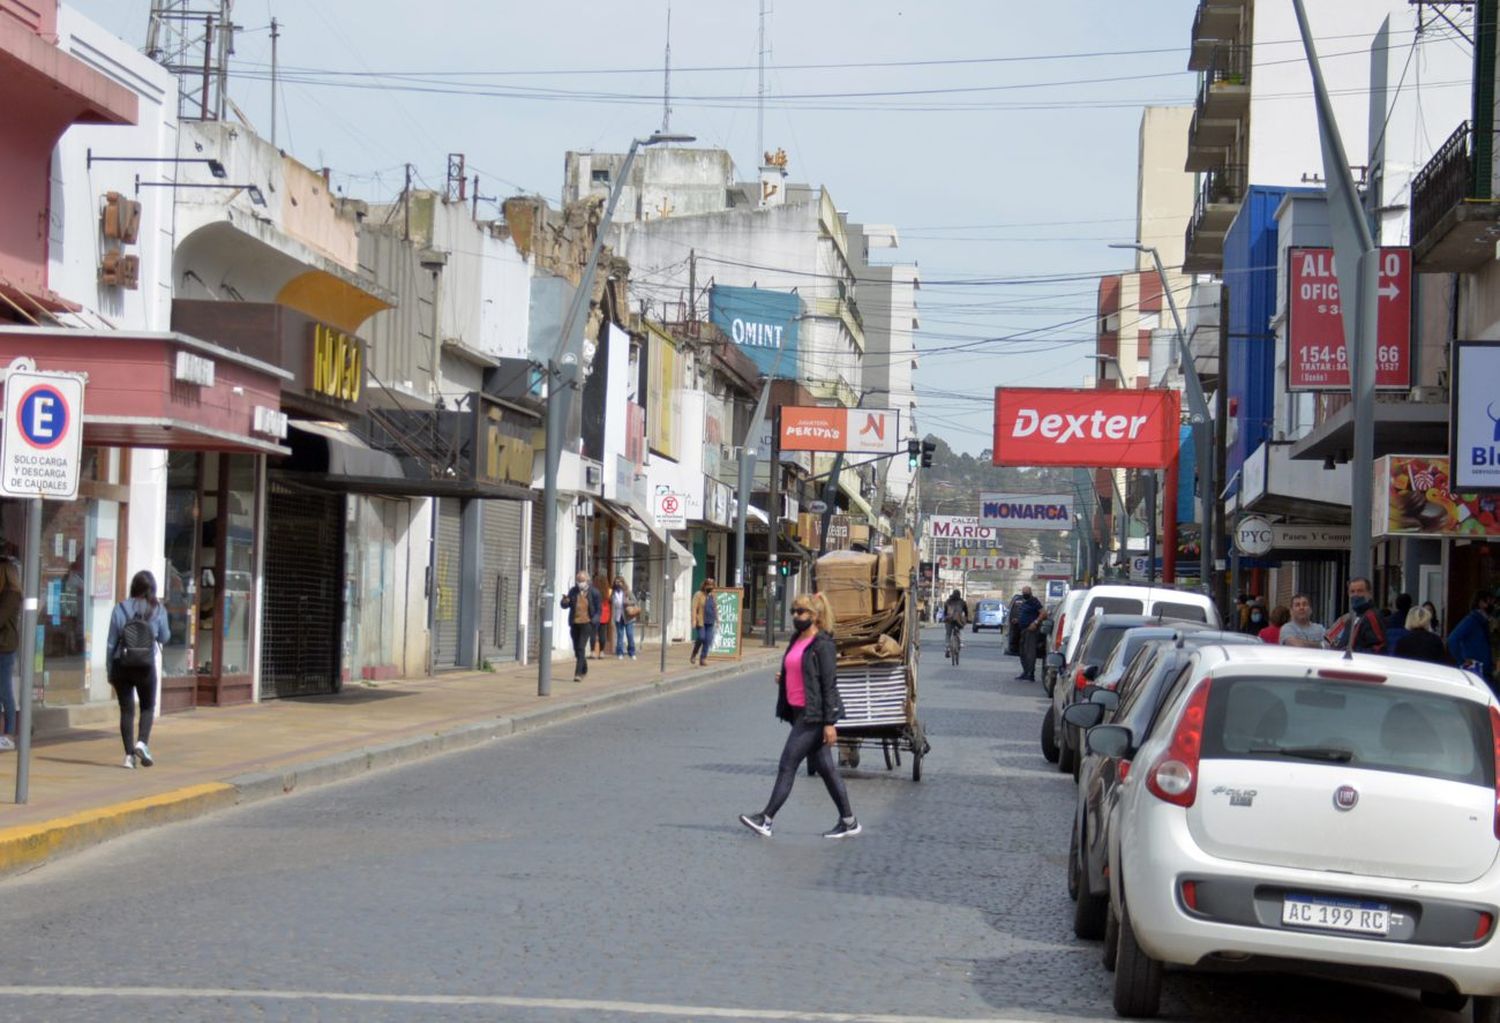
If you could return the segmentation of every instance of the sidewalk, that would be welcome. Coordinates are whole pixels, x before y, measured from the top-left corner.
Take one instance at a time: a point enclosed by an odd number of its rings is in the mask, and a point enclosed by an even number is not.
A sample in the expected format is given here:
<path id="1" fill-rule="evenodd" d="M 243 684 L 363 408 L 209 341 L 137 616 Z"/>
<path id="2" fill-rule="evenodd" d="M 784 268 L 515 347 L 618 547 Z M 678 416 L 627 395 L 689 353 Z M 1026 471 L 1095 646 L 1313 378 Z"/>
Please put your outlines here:
<path id="1" fill-rule="evenodd" d="M 173 714 L 156 720 L 151 743 L 156 766 L 125 771 L 117 724 L 39 740 L 32 751 L 28 804 L 14 804 L 16 753 L 0 753 L 0 878 L 32 867 L 60 854 L 91 846 L 128 832 L 426 757 L 733 675 L 747 668 L 769 671 L 780 651 L 754 645 L 737 661 L 725 659 L 703 667 L 689 666 L 684 643 L 669 649 L 667 672 L 660 673 L 660 646 L 645 647 L 636 661 L 608 658 L 592 661 L 585 682 L 572 683 L 572 657 L 554 662 L 550 697 L 536 696 L 536 666 L 510 667 L 494 672 L 456 672 L 433 677 L 347 685 L 340 694 Z"/>

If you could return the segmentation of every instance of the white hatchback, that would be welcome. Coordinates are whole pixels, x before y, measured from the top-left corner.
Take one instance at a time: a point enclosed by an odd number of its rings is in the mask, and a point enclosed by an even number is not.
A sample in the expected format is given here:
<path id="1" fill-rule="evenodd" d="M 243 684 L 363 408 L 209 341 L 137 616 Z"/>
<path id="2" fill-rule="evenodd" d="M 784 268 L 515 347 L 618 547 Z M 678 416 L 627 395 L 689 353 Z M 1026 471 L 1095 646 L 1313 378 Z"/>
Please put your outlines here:
<path id="1" fill-rule="evenodd" d="M 1407 660 L 1280 647 L 1201 647 L 1176 681 L 1148 735 L 1139 738 L 1120 726 L 1099 726 L 1087 733 L 1090 751 L 1122 760 L 1116 801 L 1109 811 L 1110 914 L 1105 960 L 1115 964 L 1114 1005 L 1120 1016 L 1147 1017 L 1157 1012 L 1163 965 L 1333 974 L 1418 989 L 1425 1004 L 1459 1009 L 1471 995 L 1475 1021 L 1500 1020 L 1500 943 L 1494 936 L 1500 905 L 1500 709 L 1487 687 L 1459 670 Z"/>

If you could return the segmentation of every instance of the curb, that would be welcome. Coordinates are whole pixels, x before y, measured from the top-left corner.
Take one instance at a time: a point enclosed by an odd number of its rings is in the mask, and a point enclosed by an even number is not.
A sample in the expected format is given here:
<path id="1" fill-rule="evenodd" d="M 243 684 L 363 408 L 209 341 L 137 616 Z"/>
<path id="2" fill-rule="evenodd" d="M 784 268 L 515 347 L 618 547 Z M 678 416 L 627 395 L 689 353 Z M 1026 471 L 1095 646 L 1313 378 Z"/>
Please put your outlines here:
<path id="1" fill-rule="evenodd" d="M 757 666 L 757 662 L 744 660 L 691 674 L 659 679 L 569 703 L 532 708 L 516 714 L 466 722 L 434 733 L 403 738 L 269 771 L 244 774 L 221 781 L 199 784 L 91 810 L 37 824 L 0 829 L 0 880 L 21 873 L 64 855 L 94 846 L 123 835 L 164 824 L 193 819 L 224 809 L 358 777 L 376 770 L 416 762 L 444 753 L 467 749 L 498 739 L 628 706 L 651 698 L 727 679 Z"/>

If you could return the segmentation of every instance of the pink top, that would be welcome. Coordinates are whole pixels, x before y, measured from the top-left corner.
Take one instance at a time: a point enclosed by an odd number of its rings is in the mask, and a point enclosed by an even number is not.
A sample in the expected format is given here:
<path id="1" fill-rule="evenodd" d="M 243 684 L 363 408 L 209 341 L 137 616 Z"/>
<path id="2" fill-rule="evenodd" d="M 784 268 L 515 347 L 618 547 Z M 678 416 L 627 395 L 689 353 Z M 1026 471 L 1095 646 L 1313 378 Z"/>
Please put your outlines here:
<path id="1" fill-rule="evenodd" d="M 816 629 L 808 628 L 800 638 L 793 642 L 784 659 L 784 671 L 787 701 L 789 705 L 800 708 L 805 707 L 805 695 L 803 675 L 803 655 L 816 637 Z"/>

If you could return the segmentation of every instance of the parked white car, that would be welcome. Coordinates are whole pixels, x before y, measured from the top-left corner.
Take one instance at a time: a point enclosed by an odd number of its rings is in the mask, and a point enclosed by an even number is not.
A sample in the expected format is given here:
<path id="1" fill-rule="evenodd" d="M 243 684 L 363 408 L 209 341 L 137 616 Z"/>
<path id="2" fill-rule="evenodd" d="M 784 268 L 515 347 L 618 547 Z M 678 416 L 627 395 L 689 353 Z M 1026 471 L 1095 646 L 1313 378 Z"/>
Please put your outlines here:
<path id="1" fill-rule="evenodd" d="M 1082 590 L 1071 590 L 1063 602 L 1054 631 L 1054 641 L 1049 645 L 1044 667 L 1044 687 L 1050 696 L 1058 673 L 1064 666 L 1073 662 L 1083 623 L 1096 614 L 1140 614 L 1160 618 L 1166 621 L 1203 623 L 1213 628 L 1223 627 L 1218 611 L 1209 597 L 1195 592 L 1129 583 L 1104 583 Z"/>
<path id="2" fill-rule="evenodd" d="M 1149 1017 L 1158 1010 L 1163 964 L 1319 972 L 1419 989 L 1426 1004 L 1458 1009 L 1473 995 L 1473 1020 L 1494 1023 L 1500 1013 L 1500 942 L 1494 938 L 1500 903 L 1500 709 L 1487 687 L 1463 671 L 1410 660 L 1266 646 L 1212 646 L 1198 649 L 1168 695 L 1145 741 L 1118 725 L 1101 725 L 1087 732 L 1089 751 L 1130 764 L 1110 813 L 1110 916 L 1105 957 L 1115 961 L 1114 1009 L 1125 1017 Z"/>

